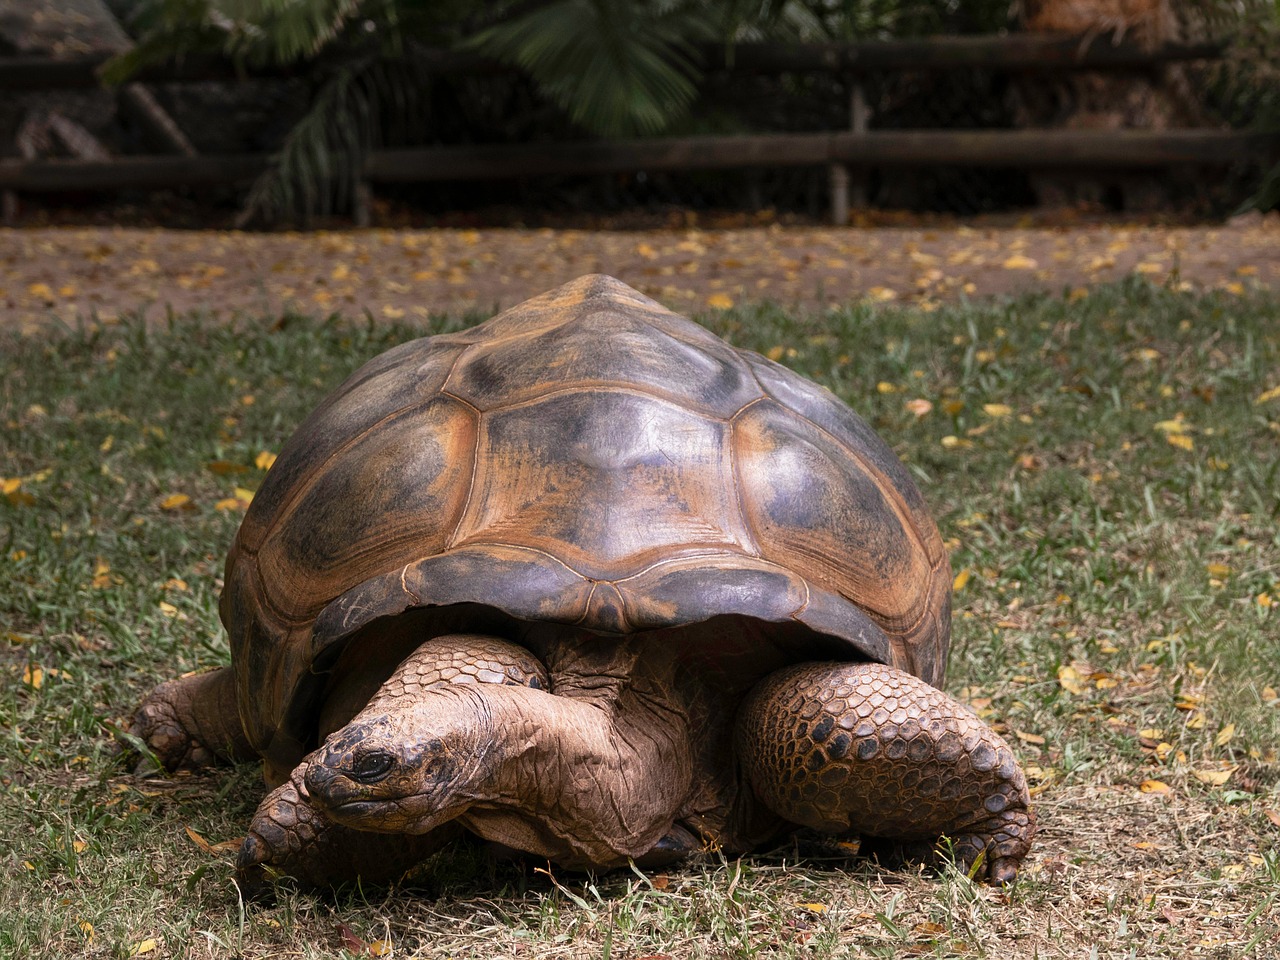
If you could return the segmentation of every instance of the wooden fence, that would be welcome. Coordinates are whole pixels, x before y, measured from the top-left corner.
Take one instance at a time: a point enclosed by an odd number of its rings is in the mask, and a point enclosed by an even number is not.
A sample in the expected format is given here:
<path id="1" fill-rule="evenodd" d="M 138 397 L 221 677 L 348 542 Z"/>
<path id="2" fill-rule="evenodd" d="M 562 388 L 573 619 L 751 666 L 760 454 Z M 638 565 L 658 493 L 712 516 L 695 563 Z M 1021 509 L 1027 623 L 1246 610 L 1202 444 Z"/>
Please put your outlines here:
<path id="1" fill-rule="evenodd" d="M 743 45 L 703 49 L 706 68 L 771 73 L 825 71 L 849 77 L 851 93 L 849 130 L 815 133 L 688 137 L 611 141 L 445 146 L 374 151 L 367 156 L 362 178 L 372 184 L 501 179 L 554 175 L 802 166 L 828 168 L 833 222 L 848 221 L 851 173 L 879 165 L 912 166 L 943 165 L 1061 169 L 1150 168 L 1183 164 L 1224 165 L 1245 157 L 1280 157 L 1280 132 L 1205 129 L 1085 131 L 1071 130 L 871 130 L 859 79 L 874 72 L 900 70 L 950 71 L 976 68 L 1057 73 L 1073 70 L 1155 69 L 1174 61 L 1213 59 L 1223 55 L 1221 43 L 1171 44 L 1148 50 L 1106 37 L 1013 35 L 994 37 L 953 37 L 851 44 Z M 125 156 L 104 160 L 0 159 L 0 190 L 50 192 L 246 183 L 263 170 L 268 158 L 260 155 L 209 155 L 201 156 Z M 0 58 L 0 90 L 86 87 L 96 84 L 102 57 L 54 61 L 28 58 Z M 224 61 L 197 59 L 148 71 L 140 80 L 174 82 L 235 77 L 234 68 Z M 423 50 L 419 65 L 429 72 L 486 72 L 505 68 L 466 54 Z"/>

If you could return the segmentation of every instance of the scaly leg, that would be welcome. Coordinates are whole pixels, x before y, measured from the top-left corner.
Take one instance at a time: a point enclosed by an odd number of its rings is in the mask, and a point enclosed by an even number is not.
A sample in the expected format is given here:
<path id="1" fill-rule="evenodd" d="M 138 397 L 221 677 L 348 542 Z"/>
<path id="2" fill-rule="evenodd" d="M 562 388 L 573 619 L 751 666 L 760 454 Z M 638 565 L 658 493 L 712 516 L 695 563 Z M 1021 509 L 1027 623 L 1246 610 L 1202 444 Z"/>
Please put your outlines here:
<path id="1" fill-rule="evenodd" d="M 150 747 L 166 770 L 195 769 L 211 765 L 217 760 L 240 760 L 257 758 L 245 736 L 236 707 L 234 672 L 227 668 L 184 676 L 159 685 L 148 695 L 135 714 L 130 730 Z"/>
<path id="2" fill-rule="evenodd" d="M 986 851 L 983 874 L 997 884 L 1013 882 L 1035 831 L 1025 778 L 1008 744 L 966 707 L 910 674 L 880 664 L 860 663 L 799 664 L 766 677 L 746 698 L 737 726 L 737 748 L 758 798 L 784 819 L 819 830 L 836 833 L 855 831 L 872 837 L 906 841 L 950 840 L 957 859 L 968 868 Z"/>

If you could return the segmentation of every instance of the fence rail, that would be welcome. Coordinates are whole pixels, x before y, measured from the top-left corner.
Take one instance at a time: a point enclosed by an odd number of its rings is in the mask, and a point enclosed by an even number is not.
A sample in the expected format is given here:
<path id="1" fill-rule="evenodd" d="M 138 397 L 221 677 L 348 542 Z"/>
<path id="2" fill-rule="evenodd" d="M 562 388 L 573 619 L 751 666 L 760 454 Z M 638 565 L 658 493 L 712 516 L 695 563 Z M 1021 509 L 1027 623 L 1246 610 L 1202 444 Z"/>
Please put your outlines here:
<path id="1" fill-rule="evenodd" d="M 1220 58 L 1226 46 L 1223 42 L 1167 43 L 1151 48 L 1101 35 L 1089 37 L 1050 35 L 1011 35 L 942 37 L 845 43 L 698 45 L 697 54 L 705 69 L 771 74 L 794 72 L 827 72 L 849 75 L 888 70 L 949 70 L 973 68 L 1043 71 L 1130 69 L 1170 62 Z M 110 56 L 101 54 L 57 59 L 32 56 L 0 57 L 0 90 L 78 88 L 100 85 L 99 73 Z M 306 68 L 250 68 L 219 57 L 192 56 L 177 62 L 147 67 L 131 80 L 139 82 L 183 82 L 300 75 Z M 405 56 L 426 73 L 487 73 L 512 69 L 473 54 L 420 47 Z M 339 67 L 344 60 L 330 58 L 326 64 Z"/>

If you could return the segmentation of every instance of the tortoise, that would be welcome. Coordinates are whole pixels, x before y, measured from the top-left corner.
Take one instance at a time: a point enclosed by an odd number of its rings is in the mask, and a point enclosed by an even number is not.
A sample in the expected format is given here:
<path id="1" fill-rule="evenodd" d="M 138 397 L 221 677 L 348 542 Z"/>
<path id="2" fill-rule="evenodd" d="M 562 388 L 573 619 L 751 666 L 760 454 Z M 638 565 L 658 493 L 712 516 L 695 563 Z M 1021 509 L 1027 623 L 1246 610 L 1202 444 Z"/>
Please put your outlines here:
<path id="1" fill-rule="evenodd" d="M 267 788 L 236 861 L 240 880 L 253 887 L 281 873 L 317 887 L 355 878 L 390 883 L 452 838 L 466 833 L 573 868 L 664 865 L 700 848 L 745 853 L 803 826 L 929 855 L 945 837 L 955 860 L 996 884 L 1013 882 L 1035 830 L 1025 778 L 1009 745 L 966 707 L 941 692 L 950 639 L 950 565 L 936 527 L 907 471 L 869 426 L 831 393 L 757 354 L 739 350 L 613 278 L 589 275 L 516 306 L 469 330 L 406 342 L 369 361 L 320 404 L 285 445 L 245 515 L 228 557 L 219 613 L 230 638 L 231 666 L 160 684 L 138 710 L 132 727 L 168 769 L 199 767 L 219 759 L 261 758 Z"/>

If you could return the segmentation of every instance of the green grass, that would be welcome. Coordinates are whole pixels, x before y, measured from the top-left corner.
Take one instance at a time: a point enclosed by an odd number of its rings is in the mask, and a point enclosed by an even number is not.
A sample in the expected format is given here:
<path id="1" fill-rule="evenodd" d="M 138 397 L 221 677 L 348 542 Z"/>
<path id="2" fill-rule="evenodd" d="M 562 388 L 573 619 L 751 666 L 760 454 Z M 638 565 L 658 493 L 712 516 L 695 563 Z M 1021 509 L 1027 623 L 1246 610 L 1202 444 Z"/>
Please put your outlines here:
<path id="1" fill-rule="evenodd" d="M 588 879 L 457 850 L 433 860 L 405 891 L 349 890 L 327 898 L 284 891 L 275 905 L 242 904 L 232 881 L 231 853 L 202 851 L 184 828 L 214 843 L 239 838 L 261 792 L 251 767 L 162 780 L 132 777 L 111 736 L 154 682 L 228 658 L 216 611 L 223 557 L 241 513 L 224 502 L 260 483 L 259 453 L 275 451 L 310 407 L 362 360 L 421 330 L 291 317 L 220 326 L 182 317 L 157 330 L 128 322 L 27 339 L 0 334 L 0 479 L 0 701 L 0 956 L 126 957 L 154 941 L 150 957 L 329 957 L 344 953 L 343 928 L 363 942 L 390 941 L 397 956 L 804 957 L 1270 957 L 1280 930 L 1280 498 L 1280 398 L 1254 402 L 1280 383 L 1280 303 L 1274 297 L 1179 294 L 1133 282 L 1069 302 L 1054 296 L 923 312 L 860 305 L 800 319 L 767 305 L 702 318 L 739 345 L 770 353 L 848 399 L 909 463 L 938 519 L 960 576 L 949 687 L 998 724 L 1029 766 L 1042 832 L 1019 885 L 1005 894 L 956 876 L 894 873 L 801 844 L 735 863 L 708 857 L 654 878 L 624 872 Z"/>

